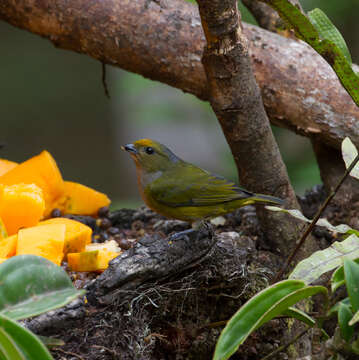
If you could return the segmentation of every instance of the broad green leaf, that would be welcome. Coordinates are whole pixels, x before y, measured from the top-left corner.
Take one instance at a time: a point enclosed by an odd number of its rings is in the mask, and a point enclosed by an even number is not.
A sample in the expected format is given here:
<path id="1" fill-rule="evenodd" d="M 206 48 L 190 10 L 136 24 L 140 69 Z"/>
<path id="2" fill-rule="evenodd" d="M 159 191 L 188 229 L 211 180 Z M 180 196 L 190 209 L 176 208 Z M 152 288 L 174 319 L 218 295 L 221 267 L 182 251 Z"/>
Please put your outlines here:
<path id="1" fill-rule="evenodd" d="M 348 258 L 344 258 L 344 272 L 346 287 L 352 307 L 354 312 L 357 312 L 359 309 L 359 265 L 355 263 L 355 262 Z"/>
<path id="2" fill-rule="evenodd" d="M 359 258 L 359 238 L 353 234 L 341 242 L 335 242 L 325 250 L 321 250 L 314 253 L 312 255 L 298 263 L 294 270 L 289 276 L 290 279 L 299 279 L 303 281 L 308 285 L 317 279 L 323 274 L 336 268 L 342 264 L 344 257 L 352 259 L 356 259 Z"/>
<path id="3" fill-rule="evenodd" d="M 7 317 L 0 313 L 0 330 L 5 333 L 9 339 L 11 339 L 12 343 L 16 344 L 16 348 L 20 350 L 26 360 L 53 360 L 52 356 L 44 345 L 34 334 L 17 323 L 11 319 Z"/>
<path id="4" fill-rule="evenodd" d="M 8 333 L 1 328 L 0 329 L 0 359 L 3 360 L 3 359 L 10 360 L 26 360 L 26 359 L 23 354 L 20 350 L 16 345 L 12 338 L 7 334 Z"/>
<path id="5" fill-rule="evenodd" d="M 359 231 L 357 231 L 353 229 L 349 226 L 345 224 L 341 224 L 336 226 L 330 224 L 328 220 L 324 218 L 317 220 L 316 226 L 319 226 L 324 227 L 330 231 L 344 234 L 348 234 L 355 233 L 359 236 Z M 266 209 L 273 211 L 278 211 L 287 213 L 296 218 L 303 221 L 310 223 L 313 221 L 304 216 L 299 210 L 295 209 L 291 209 L 289 210 L 274 206 L 266 206 Z"/>
<path id="6" fill-rule="evenodd" d="M 31 255 L 20 255 L 9 259 L 0 265 L 0 277 L 1 281 L 0 292 L 0 313 L 16 320 L 31 317 L 53 309 L 61 307 L 84 293 L 75 289 L 70 279 L 64 270 L 50 261 L 42 257 Z"/>
<path id="7" fill-rule="evenodd" d="M 283 313 L 287 309 L 296 303 L 303 299 L 308 298 L 312 296 L 321 292 L 327 296 L 327 289 L 322 286 L 307 286 L 303 288 L 294 291 L 281 299 L 269 310 L 263 315 L 256 329 L 260 326 L 269 321 L 275 317 Z"/>
<path id="8" fill-rule="evenodd" d="M 354 160 L 358 154 L 358 152 L 355 146 L 347 136 L 342 142 L 341 146 L 343 159 L 345 163 L 346 168 L 348 168 Z M 351 176 L 357 179 L 359 179 L 359 164 L 356 164 L 352 171 L 350 173 Z"/>
<path id="9" fill-rule="evenodd" d="M 308 13 L 308 17 L 311 22 L 315 27 L 319 34 L 322 39 L 326 39 L 334 43 L 338 47 L 345 57 L 350 64 L 352 64 L 351 56 L 345 41 L 341 34 L 324 12 L 317 8 L 309 12 Z"/>
<path id="10" fill-rule="evenodd" d="M 333 293 L 341 286 L 345 284 L 344 274 L 344 270 L 343 266 L 340 266 L 340 267 L 336 269 L 331 278 L 331 290 Z M 354 260 L 358 265 L 359 263 L 359 259 L 354 259 Z"/>
<path id="11" fill-rule="evenodd" d="M 224 360 L 229 358 L 246 339 L 250 334 L 266 322 L 281 314 L 295 303 L 319 292 L 327 293 L 326 288 L 320 286 L 316 287 L 306 287 L 304 282 L 296 280 L 285 280 L 269 287 L 260 292 L 243 305 L 229 321 L 220 336 L 215 349 L 214 360 Z"/>
<path id="12" fill-rule="evenodd" d="M 347 342 L 352 338 L 354 330 L 354 327 L 349 325 L 349 321 L 352 319 L 353 315 L 352 311 L 351 311 L 349 306 L 344 304 L 342 301 L 339 305 L 338 314 L 338 321 L 340 329 L 341 337 Z"/>

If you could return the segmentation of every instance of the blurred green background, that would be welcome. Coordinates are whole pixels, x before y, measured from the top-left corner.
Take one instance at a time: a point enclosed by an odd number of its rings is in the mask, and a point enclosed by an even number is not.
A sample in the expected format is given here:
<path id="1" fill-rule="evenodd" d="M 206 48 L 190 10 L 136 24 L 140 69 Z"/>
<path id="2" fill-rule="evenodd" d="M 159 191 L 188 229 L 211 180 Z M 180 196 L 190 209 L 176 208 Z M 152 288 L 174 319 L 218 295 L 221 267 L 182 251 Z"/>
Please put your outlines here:
<path id="1" fill-rule="evenodd" d="M 0 69 L 1 74 L 0 97 L 0 143 L 7 144 L 1 151 L 1 157 L 20 162 L 38 153 L 43 149 L 49 150 L 56 159 L 65 179 L 80 182 L 107 193 L 117 207 L 136 206 L 142 203 L 137 191 L 134 166 L 126 153 L 120 150 L 120 145 L 145 137 L 152 138 L 170 146 L 177 155 L 202 167 L 237 181 L 235 166 L 221 130 L 208 104 L 180 91 L 113 67 L 107 67 L 107 79 L 111 96 L 110 100 L 105 96 L 101 80 L 101 64 L 86 56 L 56 48 L 48 41 L 0 21 L 0 42 L 1 46 Z M 273 128 L 296 191 L 300 194 L 313 185 L 321 182 L 309 141 L 283 129 Z M 358 20 L 359 0 L 301 0 L 303 7 L 307 10 L 318 7 L 325 11 L 342 33 L 348 44 L 354 62 L 359 63 Z M 245 21 L 253 23 L 253 19 L 241 5 Z"/>

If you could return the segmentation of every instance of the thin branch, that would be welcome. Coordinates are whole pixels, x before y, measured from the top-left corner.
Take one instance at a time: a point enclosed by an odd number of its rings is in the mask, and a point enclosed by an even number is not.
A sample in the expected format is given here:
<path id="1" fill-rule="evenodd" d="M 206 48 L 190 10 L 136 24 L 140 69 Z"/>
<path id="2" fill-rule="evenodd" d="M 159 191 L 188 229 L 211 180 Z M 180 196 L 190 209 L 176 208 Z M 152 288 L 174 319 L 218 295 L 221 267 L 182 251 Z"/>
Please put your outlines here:
<path id="1" fill-rule="evenodd" d="M 297 245 L 288 258 L 285 262 L 283 267 L 277 274 L 273 282 L 275 283 L 281 279 L 284 273 L 287 269 L 289 265 L 301 247 L 302 247 L 308 236 L 311 232 L 322 214 L 338 191 L 346 178 L 347 178 L 351 171 L 359 161 L 359 153 L 349 167 L 348 167 L 338 183 L 333 191 L 332 191 L 316 214 L 312 221 L 307 227 L 303 233 Z"/>
<path id="2" fill-rule="evenodd" d="M 267 360 L 272 358 L 279 353 L 282 352 L 291 345 L 293 344 L 297 341 L 309 331 L 313 327 L 306 327 L 305 329 L 290 340 L 290 341 L 283 345 L 279 347 L 274 351 L 262 358 L 261 360 Z"/>

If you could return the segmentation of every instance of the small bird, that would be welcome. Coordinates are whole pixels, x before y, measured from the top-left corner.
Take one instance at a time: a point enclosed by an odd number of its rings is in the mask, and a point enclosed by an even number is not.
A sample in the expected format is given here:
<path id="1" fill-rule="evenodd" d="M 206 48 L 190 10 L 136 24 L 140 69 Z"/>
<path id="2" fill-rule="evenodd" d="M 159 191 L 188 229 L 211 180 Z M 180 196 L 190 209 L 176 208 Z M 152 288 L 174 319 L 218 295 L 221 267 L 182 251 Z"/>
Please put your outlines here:
<path id="1" fill-rule="evenodd" d="M 195 223 L 229 213 L 240 207 L 254 203 L 283 204 L 282 200 L 275 197 L 259 194 L 255 194 L 241 188 L 221 177 L 213 174 L 181 159 L 165 146 L 151 139 L 142 139 L 133 143 L 120 147 L 130 154 L 135 163 L 139 190 L 143 199 L 147 206 L 156 212 L 169 218 L 177 219 Z"/>

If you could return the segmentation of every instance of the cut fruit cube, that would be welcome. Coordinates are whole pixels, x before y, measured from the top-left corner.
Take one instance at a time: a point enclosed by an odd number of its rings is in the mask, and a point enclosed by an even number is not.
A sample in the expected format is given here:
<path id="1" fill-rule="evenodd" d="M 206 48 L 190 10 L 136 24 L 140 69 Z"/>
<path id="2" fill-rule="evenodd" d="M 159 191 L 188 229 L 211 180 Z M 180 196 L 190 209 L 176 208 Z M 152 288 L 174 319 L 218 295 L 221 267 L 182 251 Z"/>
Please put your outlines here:
<path id="1" fill-rule="evenodd" d="M 109 205 L 111 201 L 106 195 L 91 188 L 81 184 L 69 181 L 65 181 L 65 188 L 63 196 L 58 200 L 54 206 L 54 208 L 59 208 L 63 214 L 90 215 L 97 215 L 99 208 Z"/>
<path id="2" fill-rule="evenodd" d="M 79 253 L 68 253 L 68 264 L 71 270 L 75 271 L 84 272 L 96 271 L 101 272 L 108 268 L 109 261 L 121 254 L 118 252 L 114 252 L 103 250 L 96 250 L 92 251 L 88 251 Z"/>
<path id="3" fill-rule="evenodd" d="M 24 162 L 18 165 L 0 177 L 0 183 L 6 185 L 12 185 L 20 183 L 35 184 L 43 190 L 43 194 L 46 206 L 45 215 L 49 215 L 53 208 L 52 205 L 56 199 L 58 199 L 64 192 L 64 182 L 60 172 L 55 161 L 49 152 L 43 150 L 39 155 L 35 156 Z"/>
<path id="4" fill-rule="evenodd" d="M 66 226 L 63 224 L 49 224 L 47 225 L 37 226 L 30 228 L 20 230 L 18 234 L 18 241 L 16 255 L 27 254 L 31 254 L 41 256 L 53 262 L 58 265 L 60 265 L 64 255 L 63 251 L 65 238 Z"/>
<path id="5" fill-rule="evenodd" d="M 0 159 L 0 176 L 5 174 L 6 173 L 11 170 L 18 165 L 17 163 L 9 160 L 4 159 Z"/>
<path id="6" fill-rule="evenodd" d="M 81 252 L 85 251 L 86 245 L 91 243 L 92 230 L 89 226 L 85 225 L 78 221 L 66 218 L 58 217 L 39 222 L 39 226 L 51 224 L 64 224 L 66 227 L 65 235 L 64 254 L 71 253 Z"/>
<path id="7" fill-rule="evenodd" d="M 122 252 L 122 250 L 119 246 L 117 242 L 114 240 L 109 240 L 103 243 L 93 243 L 86 245 L 86 251 L 103 250 L 109 251 L 112 252 L 118 252 L 118 253 Z"/>
<path id="8" fill-rule="evenodd" d="M 43 216 L 45 208 L 45 203 L 42 190 L 36 184 L 17 184 L 9 186 L 0 185 L 0 216 L 5 226 L 8 235 L 16 234 L 21 227 L 30 227 L 36 225 Z"/>
<path id="9" fill-rule="evenodd" d="M 15 255 L 17 246 L 18 235 L 14 235 L 12 236 L 11 236 L 1 240 L 0 243 L 0 258 L 7 258 Z"/>

